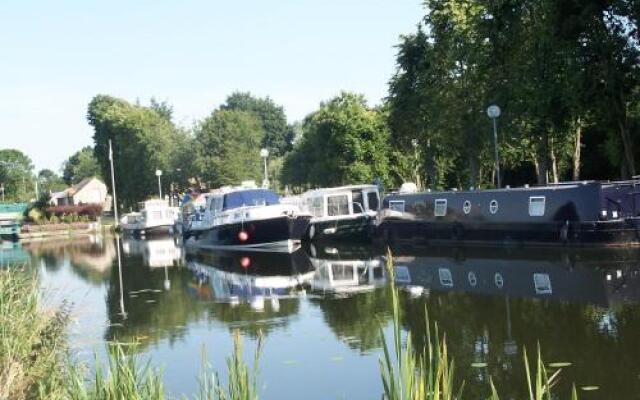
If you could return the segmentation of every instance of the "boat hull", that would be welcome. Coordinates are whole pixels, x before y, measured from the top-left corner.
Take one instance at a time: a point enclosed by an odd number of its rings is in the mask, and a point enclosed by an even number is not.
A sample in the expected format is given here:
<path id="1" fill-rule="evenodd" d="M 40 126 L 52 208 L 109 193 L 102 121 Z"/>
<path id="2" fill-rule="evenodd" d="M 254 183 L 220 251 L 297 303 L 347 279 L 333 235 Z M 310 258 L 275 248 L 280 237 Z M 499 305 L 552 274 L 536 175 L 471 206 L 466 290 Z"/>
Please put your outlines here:
<path id="1" fill-rule="evenodd" d="M 158 226 L 146 227 L 130 227 L 122 226 L 123 233 L 131 235 L 135 237 L 146 237 L 155 236 L 172 235 L 175 231 L 174 225 L 156 225 Z"/>
<path id="2" fill-rule="evenodd" d="M 202 248 L 235 250 L 239 249 L 250 251 L 274 251 L 291 253 L 299 247 L 303 237 L 308 228 L 311 217 L 305 215 L 292 217 L 284 215 L 279 217 L 214 226 L 208 229 L 185 231 L 184 236 L 188 241 L 188 245 Z"/>
<path id="3" fill-rule="evenodd" d="M 311 221 L 307 235 L 308 238 L 313 241 L 323 241 L 346 240 L 360 242 L 370 241 L 372 237 L 373 227 L 373 218 L 367 215 L 364 215 L 356 218 L 328 221 Z"/>
<path id="4" fill-rule="evenodd" d="M 489 245 L 498 243 L 514 245 L 551 246 L 640 246 L 640 219 L 634 218 L 625 220 L 609 221 L 576 222 L 522 223 L 492 223 L 411 221 L 387 219 L 380 224 L 377 229 L 377 238 L 385 243 L 392 243 L 413 242 L 417 244 L 466 244 Z"/>

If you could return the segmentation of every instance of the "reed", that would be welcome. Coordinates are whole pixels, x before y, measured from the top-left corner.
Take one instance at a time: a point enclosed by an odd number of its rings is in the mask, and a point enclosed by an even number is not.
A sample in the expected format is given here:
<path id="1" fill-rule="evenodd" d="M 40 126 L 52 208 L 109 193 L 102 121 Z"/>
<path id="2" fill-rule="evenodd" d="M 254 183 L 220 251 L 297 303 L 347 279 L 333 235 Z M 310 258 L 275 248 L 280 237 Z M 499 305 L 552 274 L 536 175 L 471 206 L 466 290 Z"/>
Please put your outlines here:
<path id="1" fill-rule="evenodd" d="M 392 356 L 381 324 L 380 329 L 383 342 L 383 356 L 379 361 L 383 391 L 382 398 L 388 400 L 461 400 L 464 386 L 463 381 L 457 389 L 454 380 L 454 361 L 450 358 L 446 341 L 446 335 L 440 335 L 437 323 L 431 327 L 428 312 L 425 306 L 426 334 L 426 347 L 419 352 L 414 350 L 411 333 L 407 333 L 404 347 L 402 343 L 402 334 L 400 325 L 401 309 L 399 302 L 399 292 L 395 285 L 392 253 L 387 249 L 386 266 L 392 293 L 392 319 L 393 337 L 392 341 L 394 356 Z M 523 356 L 529 400 L 547 400 L 558 399 L 553 390 L 559 380 L 561 368 L 549 371 L 543 362 L 539 343 L 536 362 L 531 369 L 526 348 L 523 348 Z M 489 400 L 500 400 L 499 395 L 492 378 L 489 377 Z M 572 386 L 571 400 L 578 400 L 576 386 Z"/>
<path id="2" fill-rule="evenodd" d="M 195 400 L 256 400 L 258 397 L 257 382 L 257 378 L 259 367 L 259 361 L 262 350 L 262 335 L 258 335 L 258 341 L 253 361 L 253 367 L 251 371 L 243 359 L 243 352 L 242 341 L 239 331 L 234 331 L 234 346 L 233 353 L 226 360 L 228 376 L 228 380 L 226 388 L 220 381 L 218 374 L 212 371 L 204 356 L 204 349 L 202 358 L 203 362 L 199 379 L 199 390 Z"/>
<path id="3" fill-rule="evenodd" d="M 65 380 L 64 368 L 59 368 L 64 362 L 66 352 L 66 342 L 65 329 L 68 319 L 68 306 L 64 304 L 55 310 L 48 312 L 39 309 L 40 297 L 36 279 L 24 268 L 0 271 L 0 399 L 11 399 L 15 400 L 41 398 L 54 399 L 65 398 L 64 386 Z"/>
<path id="4" fill-rule="evenodd" d="M 94 376 L 92 382 L 85 382 L 84 368 L 79 367 L 74 363 L 69 363 L 69 380 L 67 388 L 68 397 L 73 400 L 118 400 L 122 399 L 141 400 L 160 400 L 165 398 L 160 371 L 151 367 L 149 361 L 141 364 L 139 358 L 135 354 L 135 344 L 115 343 L 107 343 L 107 369 L 103 372 L 102 364 L 96 355 L 95 361 Z"/>
<path id="5" fill-rule="evenodd" d="M 464 383 L 456 390 L 454 386 L 454 362 L 449 355 L 445 336 L 440 336 L 437 323 L 431 326 L 426 308 L 425 307 L 426 331 L 426 347 L 418 354 L 414 351 L 411 333 L 407 333 L 404 347 L 402 343 L 402 337 L 400 321 L 401 317 L 401 310 L 398 290 L 395 286 L 394 271 L 391 251 L 387 250 L 386 267 L 392 291 L 392 299 L 393 357 L 391 354 L 382 325 L 380 329 L 383 345 L 384 357 L 379 360 L 380 368 L 380 374 L 383 386 L 383 399 L 392 400 L 416 400 L 420 399 L 441 400 L 451 400 L 461 397 Z"/>

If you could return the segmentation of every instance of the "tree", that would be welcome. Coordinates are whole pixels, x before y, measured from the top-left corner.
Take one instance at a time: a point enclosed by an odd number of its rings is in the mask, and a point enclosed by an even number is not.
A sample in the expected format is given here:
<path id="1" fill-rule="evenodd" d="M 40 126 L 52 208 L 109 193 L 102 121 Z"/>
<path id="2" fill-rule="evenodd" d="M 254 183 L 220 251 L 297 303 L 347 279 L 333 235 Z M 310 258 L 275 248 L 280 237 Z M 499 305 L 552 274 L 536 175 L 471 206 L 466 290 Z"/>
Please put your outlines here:
<path id="1" fill-rule="evenodd" d="M 43 169 L 38 172 L 37 178 L 39 186 L 39 192 L 48 194 L 51 192 L 56 192 L 64 190 L 67 186 L 63 178 L 53 171 L 49 169 Z"/>
<path id="2" fill-rule="evenodd" d="M 96 176 L 101 178 L 101 173 L 100 166 L 94 154 L 93 148 L 89 146 L 86 146 L 72 155 L 72 156 L 63 163 L 63 176 L 64 182 L 68 185 L 78 184 L 84 178 Z"/>
<path id="3" fill-rule="evenodd" d="M 263 98 L 258 98 L 253 96 L 248 92 L 235 92 L 227 97 L 225 104 L 220 107 L 223 110 L 237 110 L 249 112 L 255 115 L 258 119 L 264 132 L 264 136 L 260 146 L 268 148 L 271 154 L 276 157 L 282 156 L 287 152 L 291 150 L 293 140 L 295 135 L 295 131 L 293 127 L 288 125 L 285 113 L 283 107 L 275 104 L 269 97 Z"/>
<path id="4" fill-rule="evenodd" d="M 259 181 L 261 174 L 260 144 L 264 135 L 260 122 L 254 114 L 245 111 L 220 109 L 212 112 L 210 116 L 204 119 L 196 129 L 195 138 L 197 145 L 195 149 L 195 162 L 198 175 L 211 187 L 217 187 L 225 185 L 236 185 L 245 180 L 252 180 Z"/>
<path id="5" fill-rule="evenodd" d="M 11 149 L 0 149 L 0 184 L 4 189 L 5 201 L 27 201 L 35 197 L 35 192 L 33 174 L 34 167 L 30 158 L 19 150 Z"/>
<path id="6" fill-rule="evenodd" d="M 99 165 L 102 176 L 110 176 L 109 151 L 109 140 L 112 141 L 115 170 L 115 178 L 118 191 L 118 198 L 125 207 L 133 207 L 138 202 L 158 193 L 157 180 L 154 170 L 159 169 L 172 174 L 178 167 L 171 164 L 176 158 L 176 152 L 182 148 L 179 144 L 182 133 L 168 120 L 154 109 L 138 105 L 132 105 L 124 100 L 105 95 L 96 95 L 88 106 L 88 121 L 94 128 L 94 153 Z M 171 183 L 170 179 L 163 179 L 163 193 L 167 193 Z M 110 178 L 105 181 L 111 187 Z"/>
<path id="7" fill-rule="evenodd" d="M 345 184 L 370 183 L 377 177 L 386 183 L 390 182 L 388 161 L 389 151 L 389 133 L 386 123 L 386 115 L 382 110 L 368 107 L 363 96 L 347 92 L 343 92 L 338 96 L 320 105 L 320 109 L 309 115 L 304 121 L 302 137 L 298 140 L 292 152 L 286 157 L 282 172 L 282 182 L 295 185 L 330 186 Z"/>

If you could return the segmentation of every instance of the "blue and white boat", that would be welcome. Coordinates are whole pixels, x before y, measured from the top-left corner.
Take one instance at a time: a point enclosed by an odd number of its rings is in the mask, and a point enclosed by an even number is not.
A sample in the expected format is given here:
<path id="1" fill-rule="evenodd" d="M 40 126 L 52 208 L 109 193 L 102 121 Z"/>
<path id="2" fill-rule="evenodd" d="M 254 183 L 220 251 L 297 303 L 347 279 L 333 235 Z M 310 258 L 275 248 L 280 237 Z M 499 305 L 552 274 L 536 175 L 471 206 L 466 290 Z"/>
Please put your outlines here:
<path id="1" fill-rule="evenodd" d="M 299 207 L 289 204 L 281 204 L 278 194 L 268 189 L 258 188 L 250 180 L 237 187 L 225 187 L 206 194 L 206 203 L 202 212 L 197 218 L 192 218 L 183 229 L 183 236 L 186 240 L 187 245 L 203 248 L 217 249 L 292 252 L 299 248 L 302 239 L 308 228 L 311 215 L 300 211 Z"/>

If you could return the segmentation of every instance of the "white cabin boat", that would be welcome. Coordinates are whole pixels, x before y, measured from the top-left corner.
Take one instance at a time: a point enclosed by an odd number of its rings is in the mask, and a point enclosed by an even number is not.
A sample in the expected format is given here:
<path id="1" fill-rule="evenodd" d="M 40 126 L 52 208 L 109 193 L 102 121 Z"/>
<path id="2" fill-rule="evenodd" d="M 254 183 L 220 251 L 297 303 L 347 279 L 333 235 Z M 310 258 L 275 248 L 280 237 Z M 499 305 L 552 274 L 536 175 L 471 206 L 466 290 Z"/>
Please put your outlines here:
<path id="1" fill-rule="evenodd" d="M 312 216 L 311 222 L 308 233 L 308 237 L 313 240 L 332 239 L 369 240 L 375 221 L 380 202 L 379 188 L 375 185 L 350 185 L 341 187 L 317 189 L 306 192 L 299 197 L 298 201 L 303 211 L 309 212 Z"/>
<path id="2" fill-rule="evenodd" d="M 132 234 L 135 236 L 145 236 L 155 234 L 173 234 L 174 228 L 178 214 L 176 209 L 168 205 L 166 200 L 153 199 L 139 203 L 140 211 L 126 214 L 120 219 L 120 225 L 123 232 Z"/>

